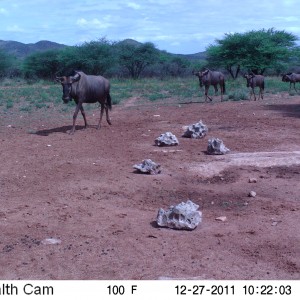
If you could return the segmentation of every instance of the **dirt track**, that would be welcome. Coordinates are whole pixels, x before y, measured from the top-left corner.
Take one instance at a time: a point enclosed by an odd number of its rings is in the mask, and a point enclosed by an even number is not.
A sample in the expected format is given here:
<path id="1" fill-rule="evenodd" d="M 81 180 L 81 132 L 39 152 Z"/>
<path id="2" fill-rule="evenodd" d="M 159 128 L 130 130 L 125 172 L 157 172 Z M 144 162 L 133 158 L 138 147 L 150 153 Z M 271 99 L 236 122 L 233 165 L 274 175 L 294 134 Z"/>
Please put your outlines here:
<path id="1" fill-rule="evenodd" d="M 51 119 L 36 115 L 33 121 L 27 118 L 3 119 L 1 123 L 0 220 L 0 279 L 152 279 L 167 278 L 232 279 L 300 279 L 300 134 L 300 97 L 266 95 L 266 99 L 260 102 L 248 101 L 219 103 L 217 98 L 212 104 L 194 104 L 167 106 L 159 105 L 138 106 L 132 101 L 113 107 L 111 114 L 113 125 L 104 124 L 99 132 L 94 128 L 82 129 L 82 118 L 78 117 L 78 129 L 72 137 L 65 133 L 71 126 L 72 112 L 65 117 L 54 111 Z M 192 231 L 179 231 L 157 227 L 155 221 L 158 208 L 165 208 L 188 199 L 199 205 L 203 215 L 203 224 Z M 209 134 L 202 140 L 182 139 L 183 127 L 201 120 L 209 127 Z M 162 173 L 157 176 L 135 174 L 132 166 L 148 157 L 162 165 Z M 224 156 L 209 156 L 205 154 L 207 140 L 212 137 L 221 138 L 232 153 Z M 154 138 L 169 130 L 179 138 L 179 146 L 172 148 L 159 148 L 154 145 Z M 87 117 L 91 124 L 97 124 L 98 114 L 88 111 Z M 248 193 L 253 190 L 258 194 L 255 198 L 248 197 Z M 221 222 L 214 219 L 226 215 L 227 221 Z M 257 178 L 257 183 L 249 183 L 249 178 Z M 52 240 L 58 244 L 49 244 Z"/>

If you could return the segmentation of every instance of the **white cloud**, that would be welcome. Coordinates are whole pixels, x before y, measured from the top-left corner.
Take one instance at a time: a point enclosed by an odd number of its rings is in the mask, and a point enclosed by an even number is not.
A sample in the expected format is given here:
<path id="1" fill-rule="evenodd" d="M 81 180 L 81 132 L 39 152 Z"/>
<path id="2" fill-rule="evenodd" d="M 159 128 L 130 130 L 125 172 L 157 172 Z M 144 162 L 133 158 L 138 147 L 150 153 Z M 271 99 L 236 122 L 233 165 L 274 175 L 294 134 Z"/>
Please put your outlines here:
<path id="1" fill-rule="evenodd" d="M 8 11 L 6 9 L 2 8 L 0 8 L 0 14 L 3 15 L 7 15 L 8 13 Z"/>
<path id="2" fill-rule="evenodd" d="M 289 7 L 293 5 L 297 4 L 295 0 L 284 0 L 282 1 L 283 5 L 285 5 Z"/>
<path id="3" fill-rule="evenodd" d="M 127 6 L 136 10 L 141 9 L 141 6 L 138 4 L 133 2 L 129 2 L 128 1 Z"/>
<path id="4" fill-rule="evenodd" d="M 21 28 L 17 25 L 11 25 L 13 26 L 8 26 L 7 29 L 7 31 L 12 32 L 24 32 L 24 29 Z"/>
<path id="5" fill-rule="evenodd" d="M 110 15 L 106 15 L 108 16 L 104 16 L 102 20 L 97 19 L 99 18 L 94 18 L 91 20 L 86 20 L 85 18 L 81 18 L 77 20 L 76 24 L 81 27 L 83 28 L 96 29 L 106 29 L 112 26 L 111 17 Z"/>
<path id="6" fill-rule="evenodd" d="M 78 19 L 76 23 L 78 25 L 82 27 L 86 26 L 87 24 L 88 26 L 88 21 L 86 19 L 82 18 L 80 19 Z"/>
<path id="7" fill-rule="evenodd" d="M 286 22 L 299 22 L 299 17 L 292 16 L 288 16 L 286 17 L 275 17 L 275 19 Z"/>

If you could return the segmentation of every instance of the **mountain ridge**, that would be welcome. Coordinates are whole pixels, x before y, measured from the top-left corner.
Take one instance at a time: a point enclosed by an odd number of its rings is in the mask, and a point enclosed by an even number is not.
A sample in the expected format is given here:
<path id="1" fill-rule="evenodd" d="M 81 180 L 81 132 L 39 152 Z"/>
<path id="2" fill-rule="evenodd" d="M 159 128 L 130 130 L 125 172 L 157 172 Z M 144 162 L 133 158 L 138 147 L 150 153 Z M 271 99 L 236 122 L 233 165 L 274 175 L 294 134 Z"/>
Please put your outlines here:
<path id="1" fill-rule="evenodd" d="M 2 50 L 9 54 L 13 55 L 17 58 L 23 59 L 32 54 L 38 52 L 48 51 L 49 50 L 62 49 L 69 46 L 46 40 L 42 40 L 35 43 L 28 43 L 28 44 L 16 41 L 8 41 L 0 40 L 0 50 Z M 206 58 L 206 52 L 199 52 L 192 54 L 180 54 L 170 53 L 170 54 L 182 57 L 191 60 L 202 60 Z M 143 44 L 135 40 L 131 39 L 125 39 L 118 43 L 127 43 L 133 45 L 138 45 Z"/>
<path id="2" fill-rule="evenodd" d="M 30 43 L 26 44 L 21 42 L 13 41 L 8 41 L 0 40 L 0 50 L 2 50 L 9 54 L 10 54 L 18 58 L 24 58 L 36 52 L 40 52 L 57 49 L 61 49 L 67 47 L 67 45 L 65 45 L 45 40 L 42 40 L 35 43 Z"/>

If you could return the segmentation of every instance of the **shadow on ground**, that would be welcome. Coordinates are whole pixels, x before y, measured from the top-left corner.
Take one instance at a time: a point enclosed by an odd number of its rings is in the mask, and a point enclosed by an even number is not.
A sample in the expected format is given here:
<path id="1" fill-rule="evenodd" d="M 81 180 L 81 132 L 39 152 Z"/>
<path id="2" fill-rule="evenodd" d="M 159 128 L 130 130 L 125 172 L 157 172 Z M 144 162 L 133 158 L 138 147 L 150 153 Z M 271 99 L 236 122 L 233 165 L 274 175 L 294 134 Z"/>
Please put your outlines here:
<path id="1" fill-rule="evenodd" d="M 42 136 L 47 136 L 54 133 L 65 133 L 67 134 L 72 128 L 72 126 L 63 126 L 54 128 L 48 129 L 46 129 L 30 132 L 30 134 L 34 134 Z M 82 130 L 86 128 L 83 126 L 76 126 L 76 130 Z"/>
<path id="2" fill-rule="evenodd" d="M 300 104 L 278 104 L 274 105 L 268 105 L 266 106 L 268 110 L 273 110 L 281 112 L 285 116 L 297 118 L 300 118 Z"/>

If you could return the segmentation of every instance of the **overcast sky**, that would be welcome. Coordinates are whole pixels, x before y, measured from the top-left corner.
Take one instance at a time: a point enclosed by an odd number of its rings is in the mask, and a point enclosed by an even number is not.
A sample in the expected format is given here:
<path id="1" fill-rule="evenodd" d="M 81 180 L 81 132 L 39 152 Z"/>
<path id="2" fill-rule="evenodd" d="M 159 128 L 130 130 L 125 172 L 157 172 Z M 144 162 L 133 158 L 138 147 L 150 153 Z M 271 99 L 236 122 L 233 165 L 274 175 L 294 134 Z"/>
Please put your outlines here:
<path id="1" fill-rule="evenodd" d="M 191 54 L 204 51 L 207 46 L 214 43 L 216 39 L 222 39 L 225 33 L 243 32 L 254 30 L 273 28 L 290 32 L 300 37 L 300 0 L 178 0 L 132 0 L 126 1 L 120 0 L 0 0 L 0 40 L 12 40 L 27 43 L 34 43 L 44 39 L 68 45 L 76 45 L 105 37 L 109 40 L 118 41 L 129 38 L 142 42 L 153 42 L 157 48 L 173 53 L 184 54 Z"/>

